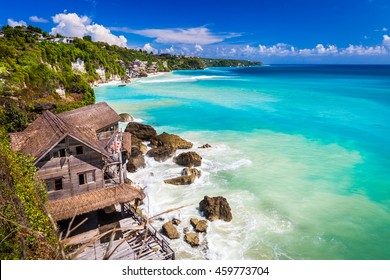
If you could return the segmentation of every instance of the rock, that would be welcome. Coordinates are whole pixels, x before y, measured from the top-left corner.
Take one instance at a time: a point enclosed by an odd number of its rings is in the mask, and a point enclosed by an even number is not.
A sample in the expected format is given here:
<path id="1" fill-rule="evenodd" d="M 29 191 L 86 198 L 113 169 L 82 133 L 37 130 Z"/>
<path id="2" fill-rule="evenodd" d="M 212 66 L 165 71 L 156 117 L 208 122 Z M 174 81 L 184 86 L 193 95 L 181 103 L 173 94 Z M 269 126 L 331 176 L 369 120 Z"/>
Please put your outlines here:
<path id="1" fill-rule="evenodd" d="M 174 148 L 170 147 L 163 146 L 161 147 L 153 148 L 146 153 L 147 156 L 152 157 L 157 161 L 159 162 L 163 162 L 172 157 L 175 155 L 176 151 Z"/>
<path id="2" fill-rule="evenodd" d="M 147 146 L 146 145 L 141 143 L 140 147 L 139 147 L 141 152 L 143 153 L 141 154 L 145 154 L 147 151 Z"/>
<path id="3" fill-rule="evenodd" d="M 134 157 L 141 156 L 143 155 L 139 147 L 135 146 L 132 146 L 131 149 L 131 156 L 129 157 Z"/>
<path id="4" fill-rule="evenodd" d="M 189 228 L 188 227 L 184 227 L 183 232 L 185 234 L 187 234 L 189 232 Z"/>
<path id="5" fill-rule="evenodd" d="M 157 134 L 154 128 L 151 126 L 135 122 L 130 122 L 127 126 L 125 130 L 127 132 L 129 132 L 134 136 L 143 141 L 150 141 L 152 137 L 156 136 Z"/>
<path id="6" fill-rule="evenodd" d="M 184 175 L 189 175 L 187 176 L 194 175 L 199 178 L 201 176 L 202 172 L 199 170 L 195 168 L 191 168 L 187 167 L 183 169 L 181 173 L 182 177 Z"/>
<path id="7" fill-rule="evenodd" d="M 181 224 L 181 221 L 178 219 L 174 218 L 173 220 L 172 218 L 172 223 L 177 226 Z"/>
<path id="8" fill-rule="evenodd" d="M 195 228 L 196 228 L 196 226 L 199 221 L 197 218 L 191 218 L 190 220 L 190 224 Z"/>
<path id="9" fill-rule="evenodd" d="M 56 109 L 57 107 L 57 105 L 52 103 L 34 103 L 34 111 L 37 112 L 42 112 L 48 110 Z"/>
<path id="10" fill-rule="evenodd" d="M 228 202 L 227 202 L 226 198 L 220 196 L 216 197 L 211 197 L 205 196 L 203 200 L 199 203 L 199 211 L 204 212 L 205 218 L 211 221 L 213 221 L 219 219 L 229 222 L 232 220 L 232 216 L 231 209 Z"/>
<path id="11" fill-rule="evenodd" d="M 141 154 L 134 157 L 133 156 L 129 157 L 128 162 L 126 166 L 127 171 L 131 173 L 132 173 L 136 172 L 139 168 L 143 168 L 146 166 L 145 161 L 145 159 L 143 155 Z"/>
<path id="12" fill-rule="evenodd" d="M 172 239 L 177 239 L 181 236 L 180 235 L 178 231 L 174 225 L 173 225 L 172 221 L 169 221 L 162 226 L 164 234 L 169 238 Z"/>
<path id="13" fill-rule="evenodd" d="M 207 232 L 208 225 L 206 220 L 199 220 L 195 227 L 195 230 L 198 232 Z"/>
<path id="14" fill-rule="evenodd" d="M 191 245 L 192 247 L 199 246 L 200 243 L 198 233 L 196 232 L 189 232 L 185 234 L 185 241 Z"/>
<path id="15" fill-rule="evenodd" d="M 195 152 L 185 152 L 178 155 L 178 156 L 174 158 L 174 163 L 175 161 L 178 165 L 190 167 L 195 166 L 199 166 L 201 165 L 202 157 Z"/>
<path id="16" fill-rule="evenodd" d="M 184 176 L 180 176 L 175 178 L 169 179 L 164 180 L 164 183 L 175 185 L 187 185 L 192 184 L 195 180 L 196 176 L 194 175 L 189 175 L 191 176 L 185 175 Z"/>
<path id="17" fill-rule="evenodd" d="M 201 149 L 207 148 L 211 148 L 212 146 L 208 144 L 205 144 L 197 148 L 203 148 Z"/>
<path id="18" fill-rule="evenodd" d="M 143 146 L 142 140 L 138 138 L 133 135 L 131 135 L 131 145 L 132 147 L 136 147 L 140 148 L 141 146 L 142 144 Z"/>
<path id="19" fill-rule="evenodd" d="M 193 144 L 192 143 L 185 140 L 178 136 L 173 134 L 169 134 L 165 132 L 162 133 L 162 134 L 154 136 L 150 141 L 152 147 L 157 147 L 166 146 L 171 147 L 175 149 L 188 149 L 192 148 Z"/>
<path id="20" fill-rule="evenodd" d="M 121 120 L 119 121 L 124 122 L 129 122 L 134 121 L 133 115 L 132 117 L 130 114 L 126 113 L 122 113 L 118 115 L 121 117 Z"/>

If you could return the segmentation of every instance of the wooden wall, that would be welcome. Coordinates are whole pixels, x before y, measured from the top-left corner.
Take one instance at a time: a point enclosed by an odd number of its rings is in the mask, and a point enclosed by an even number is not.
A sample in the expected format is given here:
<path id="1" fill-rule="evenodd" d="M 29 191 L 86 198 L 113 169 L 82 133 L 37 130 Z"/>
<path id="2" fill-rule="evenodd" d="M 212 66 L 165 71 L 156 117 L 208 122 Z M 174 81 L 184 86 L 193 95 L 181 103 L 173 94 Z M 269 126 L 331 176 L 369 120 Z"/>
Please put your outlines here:
<path id="1" fill-rule="evenodd" d="M 67 137 L 65 143 L 61 143 L 54 147 L 50 153 L 58 151 L 59 149 L 66 148 L 66 157 L 58 158 L 50 157 L 52 158 L 46 157 L 35 165 L 39 168 L 38 173 L 39 178 L 43 180 L 58 178 L 62 178 L 62 190 L 48 192 L 48 199 L 56 199 L 68 197 L 104 187 L 104 176 L 103 172 L 104 162 L 101 154 L 90 148 L 82 144 L 73 138 Z M 83 172 L 95 170 L 95 181 L 90 183 L 79 185 L 79 178 L 78 174 Z M 83 154 L 76 155 L 76 146 L 83 146 Z"/>

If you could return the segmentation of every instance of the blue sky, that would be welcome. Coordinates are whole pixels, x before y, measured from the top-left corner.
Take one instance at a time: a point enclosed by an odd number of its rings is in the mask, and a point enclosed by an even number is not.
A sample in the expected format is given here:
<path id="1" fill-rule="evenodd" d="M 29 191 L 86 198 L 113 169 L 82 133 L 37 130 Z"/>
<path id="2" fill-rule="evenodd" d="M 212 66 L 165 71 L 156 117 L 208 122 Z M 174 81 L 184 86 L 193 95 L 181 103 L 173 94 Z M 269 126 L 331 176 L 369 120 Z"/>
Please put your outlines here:
<path id="1" fill-rule="evenodd" d="M 289 0 L 257 0 L 223 1 L 207 0 L 185 1 L 167 0 L 163 1 L 123 0 L 102 1 L 98 0 L 72 0 L 30 1 L 20 0 L 16 2 L 6 1 L 0 7 L 0 25 L 34 25 L 54 34 L 59 33 L 68 36 L 76 36 L 91 35 L 94 40 L 135 48 L 140 48 L 157 53 L 165 53 L 258 60 L 268 63 L 390 63 L 390 0 L 329 0 L 325 1 Z"/>

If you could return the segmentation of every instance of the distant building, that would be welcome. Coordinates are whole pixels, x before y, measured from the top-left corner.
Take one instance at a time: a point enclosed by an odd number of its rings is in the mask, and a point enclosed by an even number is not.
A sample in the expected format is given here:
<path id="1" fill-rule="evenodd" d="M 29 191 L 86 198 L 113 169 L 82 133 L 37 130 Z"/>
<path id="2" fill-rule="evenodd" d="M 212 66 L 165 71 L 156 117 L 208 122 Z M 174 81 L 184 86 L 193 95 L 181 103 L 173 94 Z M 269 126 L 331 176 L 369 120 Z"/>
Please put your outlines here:
<path id="1" fill-rule="evenodd" d="M 74 38 L 70 37 L 65 37 L 63 38 L 54 38 L 50 39 L 50 41 L 58 43 L 73 44 L 74 44 Z"/>

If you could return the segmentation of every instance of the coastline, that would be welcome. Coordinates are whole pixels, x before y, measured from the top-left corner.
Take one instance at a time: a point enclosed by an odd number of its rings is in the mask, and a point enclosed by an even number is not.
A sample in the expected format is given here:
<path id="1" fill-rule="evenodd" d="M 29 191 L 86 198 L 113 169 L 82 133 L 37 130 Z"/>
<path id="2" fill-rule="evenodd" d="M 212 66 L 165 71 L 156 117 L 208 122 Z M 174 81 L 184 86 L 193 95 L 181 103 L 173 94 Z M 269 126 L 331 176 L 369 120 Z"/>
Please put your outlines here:
<path id="1" fill-rule="evenodd" d="M 120 79 L 114 79 L 107 82 L 101 83 L 99 83 L 91 85 L 92 88 L 99 87 L 111 86 L 126 85 L 137 82 L 137 81 L 156 77 L 163 76 L 168 73 L 172 73 L 172 71 L 168 71 L 170 72 L 164 72 L 150 73 L 149 72 L 147 77 L 135 78 L 128 79 L 131 81 L 129 82 L 124 82 Z"/>
<path id="2" fill-rule="evenodd" d="M 150 214 L 160 213 L 170 207 L 192 204 L 190 208 L 181 210 L 178 214 L 185 219 L 197 213 L 196 207 L 204 195 L 223 195 L 231 203 L 233 214 L 238 213 L 237 220 L 233 218 L 232 225 L 219 224 L 211 227 L 202 250 L 196 250 L 177 240 L 170 242 L 181 259 L 346 259 L 371 257 L 376 258 L 387 258 L 389 253 L 376 245 L 384 241 L 385 234 L 382 223 L 389 220 L 382 197 L 390 193 L 383 188 L 388 181 L 383 153 L 388 154 L 384 130 L 378 126 L 375 133 L 365 134 L 352 134 L 358 122 L 361 130 L 368 131 L 373 122 L 385 125 L 386 108 L 371 102 L 357 104 L 355 98 L 345 97 L 345 85 L 351 96 L 364 96 L 364 89 L 357 90 L 349 85 L 360 84 L 361 76 L 356 77 L 341 73 L 337 65 L 333 76 L 319 74 L 306 80 L 306 75 L 300 74 L 298 84 L 289 77 L 298 74 L 292 67 L 275 66 L 272 70 L 275 76 L 262 75 L 270 67 L 261 67 L 225 69 L 226 73 L 212 69 L 197 73 L 192 71 L 188 76 L 174 77 L 166 87 L 159 83 L 142 83 L 122 89 L 103 89 L 97 92 L 97 97 L 111 103 L 117 112 L 129 112 L 153 125 L 161 133 L 165 131 L 176 134 L 194 143 L 194 150 L 205 142 L 212 145 L 213 149 L 198 151 L 204 159 L 201 179 L 188 187 L 168 186 L 162 182 L 181 172 L 171 159 L 159 164 L 152 158 L 146 158 L 146 168 L 138 171 L 131 178 L 146 186 L 150 197 Z M 373 86 L 378 95 L 387 93 L 386 80 L 378 84 L 368 79 L 366 83 Z M 200 75 L 214 76 L 230 74 L 228 79 L 209 79 L 205 82 L 190 78 Z M 305 85 L 312 85 L 315 77 L 320 89 L 310 92 Z M 358 240 L 349 236 L 353 228 L 360 232 Z M 335 83 L 330 79 L 341 75 L 348 79 Z M 381 145 L 376 148 L 366 142 L 368 137 Z M 363 205 L 349 216 L 350 208 L 354 205 Z M 350 66 L 352 72 L 366 69 Z M 372 243 L 368 236 L 375 236 L 376 242 Z M 332 134 L 323 133 L 332 127 Z M 374 188 L 365 188 L 368 181 Z M 322 67 L 310 66 L 320 72 Z M 357 173 L 366 175 L 363 181 Z M 350 122 L 349 115 L 357 121 Z M 367 195 L 355 195 L 365 191 Z M 346 221 L 341 227 L 338 221 Z M 347 116 L 338 112 L 349 112 Z M 331 112 L 323 111 L 334 107 Z M 370 114 L 378 111 L 382 114 Z"/>

